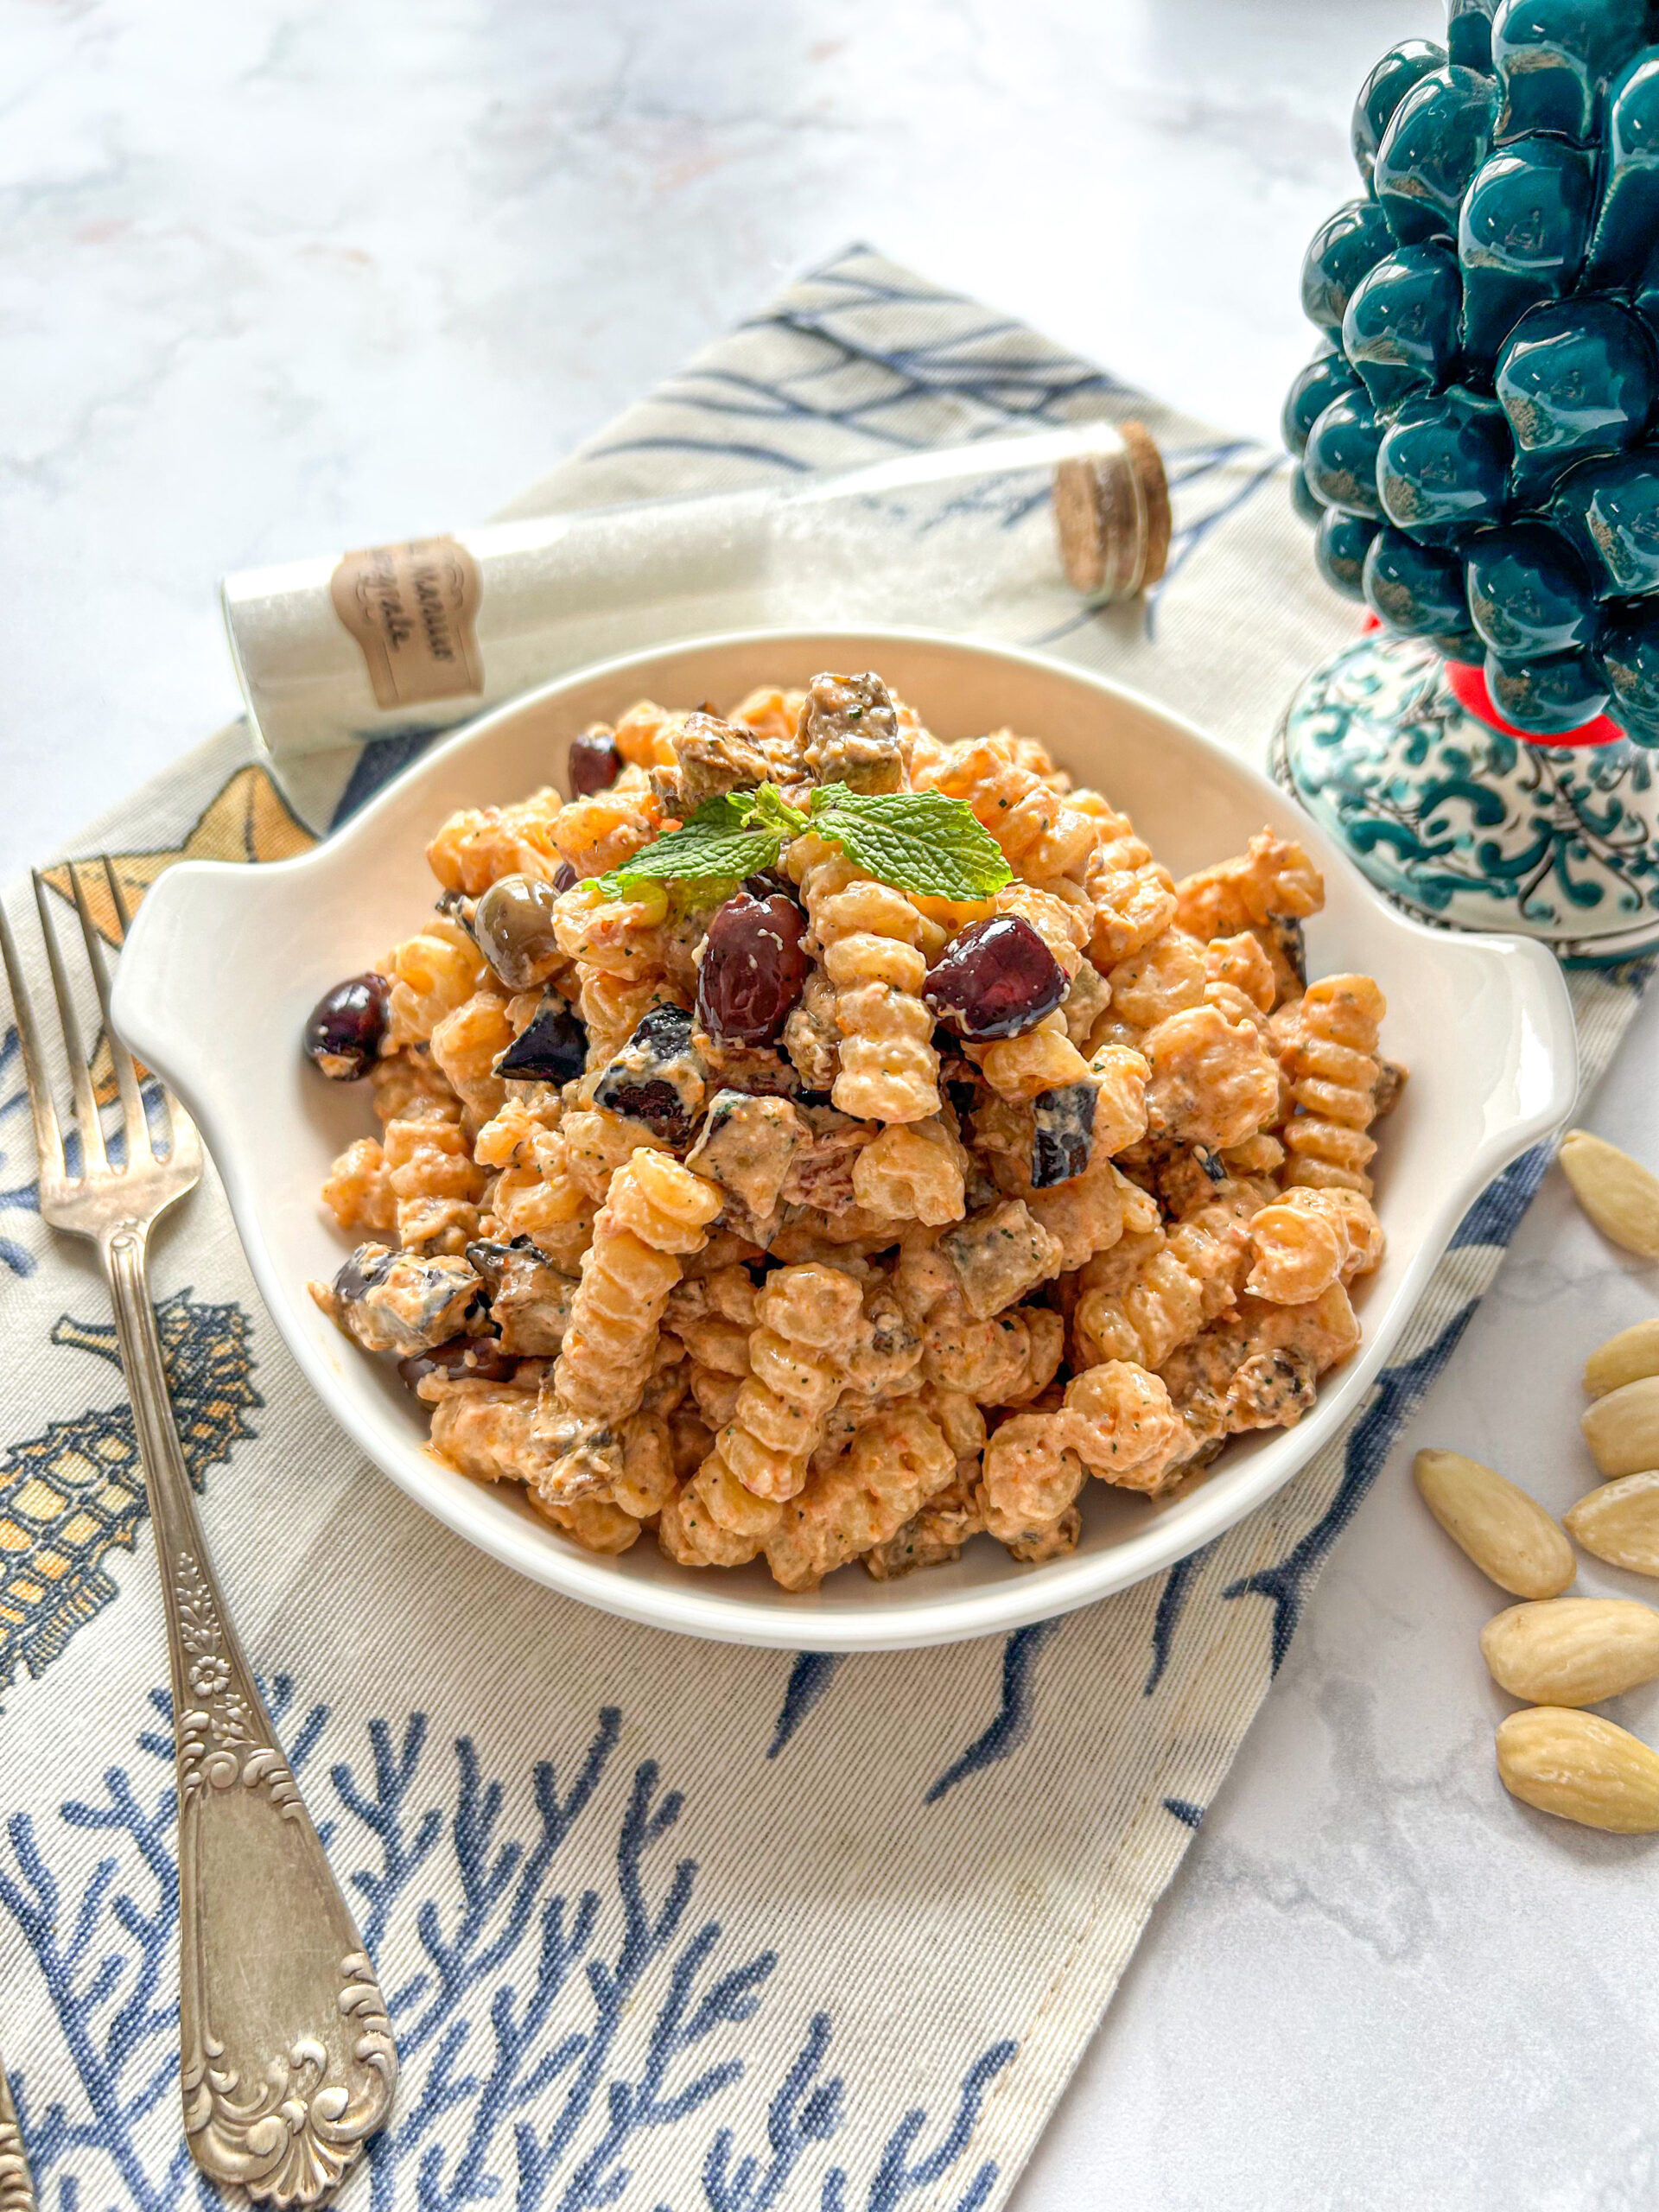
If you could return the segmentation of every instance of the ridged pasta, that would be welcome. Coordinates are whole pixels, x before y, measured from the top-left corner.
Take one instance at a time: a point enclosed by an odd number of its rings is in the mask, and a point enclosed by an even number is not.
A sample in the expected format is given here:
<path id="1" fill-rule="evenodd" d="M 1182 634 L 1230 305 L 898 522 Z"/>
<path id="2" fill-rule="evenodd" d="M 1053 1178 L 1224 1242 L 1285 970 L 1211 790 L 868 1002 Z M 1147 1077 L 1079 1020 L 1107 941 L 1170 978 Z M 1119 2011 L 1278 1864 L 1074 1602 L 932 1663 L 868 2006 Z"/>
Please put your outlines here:
<path id="1" fill-rule="evenodd" d="M 650 699 L 637 701 L 620 719 L 609 734 L 624 764 L 644 770 L 672 764 L 671 733 L 677 717 Z"/>
<path id="2" fill-rule="evenodd" d="M 836 1400 L 862 1313 L 861 1287 L 846 1274 L 820 1264 L 782 1268 L 769 1276 L 757 1300 L 757 1325 L 748 1342 L 749 1375 L 739 1389 L 732 1420 L 720 1433 L 693 1485 L 712 1516 L 732 1534 L 763 1536 L 778 1522 L 783 1503 L 803 1489 L 825 1417 Z"/>
<path id="3" fill-rule="evenodd" d="M 842 1459 L 784 1506 L 779 1523 L 767 1538 L 765 1548 L 773 1578 L 788 1590 L 815 1589 L 825 1576 L 893 1536 L 932 1495 L 950 1483 L 956 1475 L 956 1457 L 939 1427 L 918 1405 L 909 1404 L 876 1414 L 857 1434 Z"/>
<path id="4" fill-rule="evenodd" d="M 515 1040 L 506 1001 L 492 990 L 476 992 L 444 1017 L 434 1027 L 430 1039 L 432 1057 L 470 1114 L 481 1122 L 493 1116 L 504 1102 L 507 1085 L 494 1071 L 495 1062 Z"/>
<path id="5" fill-rule="evenodd" d="M 540 1487 L 560 1501 L 600 1489 L 614 1475 L 620 1424 L 638 1408 L 652 1362 L 662 1312 L 686 1255 L 698 1249 L 720 1206 L 720 1192 L 666 1155 L 641 1147 L 615 1173 L 586 1252 L 563 1347 L 544 1390 L 538 1421 L 543 1433 L 563 1446 L 563 1455 Z"/>
<path id="6" fill-rule="evenodd" d="M 938 1056 L 931 1042 L 934 1020 L 920 996 L 927 969 L 918 946 L 922 918 L 904 894 L 863 876 L 812 836 L 797 840 L 790 853 L 790 872 L 798 880 L 811 925 L 812 939 L 835 995 L 833 1011 L 840 1040 L 831 1099 L 838 1109 L 863 1119 L 912 1123 L 938 1112 Z"/>
<path id="7" fill-rule="evenodd" d="M 997 843 L 1010 863 L 1027 880 L 1038 884 L 1076 872 L 1079 876 L 1101 841 L 1100 818 L 1079 806 L 1075 794 L 1063 795 L 1019 758 L 1021 741 L 1004 732 L 948 747 L 944 759 L 912 772 L 918 787 L 932 787 L 965 802 Z"/>
<path id="8" fill-rule="evenodd" d="M 748 1341 L 757 1324 L 757 1289 L 747 1268 L 730 1265 L 691 1281 L 683 1280 L 671 1294 L 664 1324 L 683 1344 L 695 1369 L 699 1366 L 724 1376 L 747 1377 L 750 1371 Z"/>
<path id="9" fill-rule="evenodd" d="M 383 1150 L 387 1183 L 392 1196 L 398 1240 L 407 1249 L 457 1254 L 479 1230 L 479 1203 L 485 1191 L 486 1176 L 473 1160 L 469 1140 L 461 1126 L 448 1121 L 429 1118 L 389 1122 L 384 1134 Z"/>
<path id="10" fill-rule="evenodd" d="M 334 1162 L 321 1189 L 321 1198 L 341 1230 L 349 1232 L 367 1230 L 387 1233 L 396 1226 L 396 1202 L 391 1191 L 381 1142 L 365 1136 L 354 1141 Z"/>
<path id="11" fill-rule="evenodd" d="M 1370 1195 L 1373 1186 L 1367 1170 L 1376 1146 L 1366 1133 L 1375 1114 L 1379 1026 L 1387 1008 L 1382 992 L 1370 977 L 1338 974 L 1312 982 L 1304 995 L 1274 1018 L 1283 1068 L 1291 1085 L 1294 1112 L 1280 1132 L 1289 1156 L 1283 1177 L 1287 1186 L 1345 1187 Z"/>
<path id="12" fill-rule="evenodd" d="M 1034 928 L 1069 980 L 1077 974 L 1092 932 L 1092 910 L 1080 892 L 1072 899 L 1062 895 L 1067 886 L 1046 891 L 1017 880 L 994 893 L 995 912 L 1018 916 Z"/>
<path id="13" fill-rule="evenodd" d="M 1108 976 L 1115 1017 L 1141 1032 L 1148 1031 L 1175 1014 L 1202 1003 L 1206 979 L 1204 944 L 1179 928 L 1169 928 L 1111 968 Z"/>
<path id="14" fill-rule="evenodd" d="M 1024 1034 L 987 1043 L 963 1046 L 964 1055 L 979 1066 L 990 1087 L 1001 1096 L 1015 1099 L 1032 1099 L 1048 1090 L 1087 1079 L 1090 1064 L 1070 1039 L 1065 1013 L 1057 1008 Z"/>
<path id="15" fill-rule="evenodd" d="M 1319 871 L 1300 845 L 1265 830 L 1250 839 L 1246 853 L 1216 863 L 1183 879 L 1176 885 L 1176 922 L 1180 928 L 1203 939 L 1228 936 L 1279 918 L 1302 919 L 1321 910 L 1325 888 Z"/>
<path id="16" fill-rule="evenodd" d="M 559 865 L 552 831 L 563 802 L 552 788 L 545 788 L 505 808 L 465 810 L 449 817 L 428 845 L 425 855 L 434 874 L 445 889 L 476 898 L 502 877 L 515 874 L 550 880 Z"/>
<path id="17" fill-rule="evenodd" d="M 391 1049 L 429 1041 L 438 1024 L 474 995 L 484 977 L 486 964 L 472 938 L 460 925 L 442 916 L 433 916 L 416 935 L 393 950 L 385 969 L 391 983 L 387 1040 Z"/>
<path id="18" fill-rule="evenodd" d="M 1104 970 L 1141 951 L 1171 926 L 1177 908 L 1173 878 L 1166 868 L 1149 859 L 1134 866 L 1113 865 L 1115 857 L 1102 848 L 1090 857 L 1084 881 L 1091 904 L 1092 929 L 1089 949 L 1095 963 Z"/>
<path id="19" fill-rule="evenodd" d="M 524 1236 L 566 1271 L 574 1271 L 590 1242 L 597 1201 L 570 1171 L 566 1132 L 562 1127 L 531 1136 L 498 1174 L 488 1192 L 486 1231 L 506 1240 Z"/>
<path id="20" fill-rule="evenodd" d="M 1255 1213 L 1249 1224 L 1254 1265 L 1244 1286 L 1253 1295 L 1279 1304 L 1303 1304 L 1317 1297 L 1334 1281 L 1348 1282 L 1379 1264 L 1385 1247 L 1384 1234 L 1369 1199 L 1359 1192 L 1343 1187 L 1311 1188 L 1297 1186 Z"/>
<path id="21" fill-rule="evenodd" d="M 854 1155 L 852 1173 L 854 1192 L 859 1204 L 872 1213 L 898 1221 L 938 1225 L 960 1219 L 964 1212 L 967 1156 L 960 1141 L 939 1119 L 890 1126 Z"/>
<path id="22" fill-rule="evenodd" d="M 585 1548 L 612 1556 L 629 1548 L 639 1535 L 639 1521 L 613 1502 L 594 1497 L 555 1503 L 535 1488 L 535 1477 L 547 1465 L 547 1447 L 535 1432 L 536 1398 L 532 1392 L 476 1385 L 441 1402 L 434 1411 L 431 1433 L 434 1449 L 461 1471 L 476 1480 L 493 1482 L 505 1480 L 525 1484 L 532 1507 Z"/>
<path id="23" fill-rule="evenodd" d="M 1068 1385 L 1058 1413 L 1019 1415 L 998 1427 L 985 1448 L 982 1484 L 987 1530 L 1010 1547 L 1042 1545 L 1070 1510 L 1088 1472 L 1114 1486 L 1154 1493 L 1186 1447 L 1186 1432 L 1161 1379 L 1135 1363 L 1114 1358 L 1079 1374 Z"/>
<path id="24" fill-rule="evenodd" d="M 1275 1002 L 1276 982 L 1274 965 L 1257 938 L 1249 931 L 1210 939 L 1203 950 L 1207 990 L 1220 983 L 1230 986 L 1262 1015 L 1270 1013 Z"/>
<path id="25" fill-rule="evenodd" d="M 615 870 L 661 831 L 662 806 L 640 778 L 635 786 L 626 786 L 620 779 L 616 786 L 568 803 L 555 819 L 551 834 L 559 858 L 570 865 L 584 880 Z"/>
<path id="26" fill-rule="evenodd" d="M 1246 1018 L 1230 1022 L 1217 1006 L 1209 1002 L 1172 1014 L 1146 1034 L 1141 1046 L 1151 1073 L 1147 1090 L 1147 1128 L 1151 1135 L 1211 1150 L 1243 1142 L 1273 1119 L 1279 1103 L 1280 1071 L 1247 1007 Z"/>
<path id="27" fill-rule="evenodd" d="M 1145 1256 L 1132 1280 L 1120 1290 L 1090 1289 L 1079 1300 L 1072 1320 L 1075 1364 L 1089 1367 L 1105 1361 L 1129 1361 L 1149 1369 L 1160 1369 L 1173 1351 L 1235 1306 L 1251 1260 L 1248 1226 L 1232 1205 L 1224 1203 L 1203 1207 L 1170 1230 L 1157 1248 Z"/>
<path id="28" fill-rule="evenodd" d="M 1337 1282 L 1306 1305 L 1276 1305 L 1244 1294 L 1234 1316 L 1179 1348 L 1164 1365 L 1163 1378 L 1188 1431 L 1183 1465 L 1218 1446 L 1227 1435 L 1252 1429 L 1294 1425 L 1313 1403 L 1318 1376 L 1353 1351 L 1361 1333 L 1344 1287 Z"/>
<path id="29" fill-rule="evenodd" d="M 591 886 L 581 883 L 562 893 L 555 902 L 552 924 L 560 950 L 578 965 L 578 976 L 597 969 L 629 982 L 660 978 L 665 969 L 666 945 L 664 925 L 668 913 L 668 895 L 664 886 L 647 882 L 635 897 L 604 899 L 594 897 Z"/>
<path id="30" fill-rule="evenodd" d="M 589 1071 L 603 1067 L 616 1057 L 655 1003 L 665 995 L 659 981 L 649 976 L 639 977 L 620 976 L 591 968 L 579 969 L 578 1011 L 588 1033 L 587 1066 Z"/>
<path id="31" fill-rule="evenodd" d="M 1070 1272 L 1116 1243 L 1121 1236 L 1157 1219 L 1157 1205 L 1123 1175 L 1109 1159 L 1102 1159 L 1097 1154 L 1082 1175 L 1052 1189 L 1031 1192 L 1025 1200 L 1035 1219 L 1060 1245 L 1060 1271 Z"/>

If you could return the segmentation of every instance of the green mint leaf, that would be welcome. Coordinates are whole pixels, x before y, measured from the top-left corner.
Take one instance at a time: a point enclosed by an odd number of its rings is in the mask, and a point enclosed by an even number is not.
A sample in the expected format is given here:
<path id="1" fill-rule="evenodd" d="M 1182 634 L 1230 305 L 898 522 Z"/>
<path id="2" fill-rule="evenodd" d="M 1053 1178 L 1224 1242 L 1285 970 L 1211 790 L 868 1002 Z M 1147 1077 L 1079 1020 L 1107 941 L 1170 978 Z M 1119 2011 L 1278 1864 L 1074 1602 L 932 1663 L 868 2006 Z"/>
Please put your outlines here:
<path id="1" fill-rule="evenodd" d="M 772 784 L 763 784 L 753 791 L 748 817 L 750 823 L 778 830 L 791 839 L 804 831 L 809 827 L 809 816 L 789 804 Z"/>
<path id="2" fill-rule="evenodd" d="M 816 788 L 812 799 L 812 823 L 822 837 L 836 842 L 855 866 L 893 887 L 957 902 L 984 898 L 1012 880 L 1012 871 L 998 846 L 964 802 L 933 791 L 863 794 L 833 783 Z"/>
<path id="3" fill-rule="evenodd" d="M 722 879 L 737 880 L 774 866 L 790 831 L 768 824 L 750 827 L 756 812 L 756 792 L 721 794 L 705 800 L 679 828 L 658 837 L 634 854 L 623 866 L 598 880 L 604 896 L 626 897 L 631 885 L 645 880 Z"/>

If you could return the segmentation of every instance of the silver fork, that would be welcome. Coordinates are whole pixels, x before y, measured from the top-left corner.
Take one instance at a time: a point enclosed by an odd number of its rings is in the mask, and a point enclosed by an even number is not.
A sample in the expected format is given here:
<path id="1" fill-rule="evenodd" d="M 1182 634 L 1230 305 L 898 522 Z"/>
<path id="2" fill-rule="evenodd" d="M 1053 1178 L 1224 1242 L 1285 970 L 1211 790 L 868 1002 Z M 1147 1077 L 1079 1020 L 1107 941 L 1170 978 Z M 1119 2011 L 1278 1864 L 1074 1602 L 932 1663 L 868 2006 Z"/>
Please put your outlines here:
<path id="1" fill-rule="evenodd" d="M 16 1011 L 40 1162 L 40 1212 L 51 1226 L 94 1243 L 108 1283 L 143 1467 L 165 1597 L 174 1707 L 178 1791 L 181 1956 L 181 2079 L 187 2140 L 199 2166 L 213 2178 L 283 2206 L 320 2202 L 387 2117 L 397 2082 L 397 2054 L 384 2001 L 350 1910 L 335 1882 L 232 1629 L 209 1560 L 172 1412 L 148 1282 L 148 1243 L 154 1223 L 198 1183 L 201 1157 L 196 1128 L 179 1103 L 163 1090 L 170 1139 L 157 1154 L 136 1068 L 112 1031 L 104 950 L 78 867 L 69 877 L 118 1087 L 125 1160 L 111 1162 L 46 887 L 37 873 L 33 883 L 69 1070 L 80 1151 L 79 1173 L 69 1172 L 40 1030 L 4 912 L 0 908 L 0 950 Z M 118 879 L 107 856 L 101 863 L 123 940 L 130 920 Z"/>
<path id="2" fill-rule="evenodd" d="M 37 2212 L 37 2202 L 14 2103 L 3 2066 L 0 2063 L 0 2212 Z"/>

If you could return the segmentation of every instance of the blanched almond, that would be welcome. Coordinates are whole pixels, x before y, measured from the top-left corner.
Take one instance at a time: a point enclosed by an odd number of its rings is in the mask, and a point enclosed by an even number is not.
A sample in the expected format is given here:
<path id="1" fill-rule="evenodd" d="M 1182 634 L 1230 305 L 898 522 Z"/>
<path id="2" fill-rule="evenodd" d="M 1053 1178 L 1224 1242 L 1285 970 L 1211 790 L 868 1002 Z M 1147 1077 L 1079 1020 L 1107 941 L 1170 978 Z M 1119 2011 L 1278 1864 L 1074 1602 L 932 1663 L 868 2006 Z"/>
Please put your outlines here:
<path id="1" fill-rule="evenodd" d="M 1609 1478 L 1659 1466 L 1659 1375 L 1624 1383 L 1593 1402 L 1581 1416 L 1581 1429 L 1599 1468 Z"/>
<path id="2" fill-rule="evenodd" d="M 1659 1577 L 1659 1471 L 1647 1470 L 1605 1483 L 1586 1495 L 1564 1516 L 1567 1528 L 1583 1549 L 1608 1562 L 1634 1573 Z"/>
<path id="3" fill-rule="evenodd" d="M 1480 1570 L 1501 1587 L 1516 1596 L 1535 1599 L 1556 1597 L 1574 1578 L 1573 1549 L 1559 1525 L 1535 1500 L 1491 1468 L 1452 1451 L 1428 1449 L 1418 1452 L 1413 1467 L 1418 1487 L 1434 1517 Z"/>
<path id="4" fill-rule="evenodd" d="M 1659 1258 L 1659 1177 L 1618 1147 L 1586 1131 L 1575 1129 L 1568 1132 L 1560 1145 L 1560 1161 L 1581 1206 L 1597 1228 L 1621 1248 L 1646 1259 Z"/>
<path id="5" fill-rule="evenodd" d="M 1585 1366 L 1585 1389 L 1593 1396 L 1599 1397 L 1630 1382 L 1649 1376 L 1659 1376 L 1659 1316 L 1638 1323 L 1618 1333 L 1592 1353 Z"/>
<path id="6" fill-rule="evenodd" d="M 1510 1607 L 1489 1620 L 1480 1635 L 1481 1649 L 1496 1682 L 1512 1695 L 1536 1704 L 1577 1707 L 1597 1703 L 1659 1676 L 1659 1612 L 1635 1600 L 1564 1598 Z"/>
<path id="7" fill-rule="evenodd" d="M 1659 1831 L 1659 1755 L 1634 1735 L 1599 1716 L 1556 1706 L 1530 1708 L 1508 1716 L 1496 1732 L 1499 1777 L 1510 1793 L 1541 1810 L 1601 1830 L 1630 1834 Z"/>

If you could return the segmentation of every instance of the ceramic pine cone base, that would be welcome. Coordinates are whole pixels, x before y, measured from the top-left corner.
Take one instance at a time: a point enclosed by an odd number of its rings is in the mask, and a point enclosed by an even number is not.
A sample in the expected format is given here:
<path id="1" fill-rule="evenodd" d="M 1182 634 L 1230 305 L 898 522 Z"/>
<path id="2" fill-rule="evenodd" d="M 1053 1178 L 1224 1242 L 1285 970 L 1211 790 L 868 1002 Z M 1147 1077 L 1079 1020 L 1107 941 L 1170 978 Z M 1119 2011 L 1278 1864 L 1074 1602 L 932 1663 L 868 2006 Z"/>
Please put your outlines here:
<path id="1" fill-rule="evenodd" d="M 1497 730 L 1462 707 L 1445 683 L 1441 656 L 1422 642 L 1374 632 L 1311 675 L 1292 701 L 1274 742 L 1274 774 L 1348 850 L 1368 877 L 1397 902 L 1427 918 L 1451 925 L 1522 933 L 1549 942 L 1565 961 L 1619 963 L 1659 946 L 1659 755 L 1627 742 L 1570 747 L 1523 743 Z"/>

